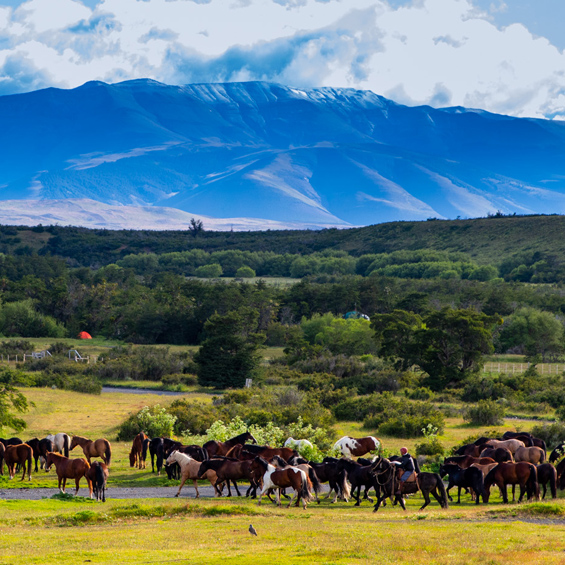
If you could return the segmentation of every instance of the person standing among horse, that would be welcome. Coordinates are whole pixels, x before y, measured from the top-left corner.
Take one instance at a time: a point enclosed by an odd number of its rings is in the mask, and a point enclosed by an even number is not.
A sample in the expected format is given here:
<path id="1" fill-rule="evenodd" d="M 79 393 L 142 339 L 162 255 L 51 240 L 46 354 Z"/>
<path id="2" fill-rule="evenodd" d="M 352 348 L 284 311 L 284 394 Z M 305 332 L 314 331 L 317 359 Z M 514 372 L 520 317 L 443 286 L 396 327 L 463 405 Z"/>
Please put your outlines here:
<path id="1" fill-rule="evenodd" d="M 399 485 L 396 493 L 398 496 L 402 496 L 402 487 L 404 483 L 412 477 L 415 471 L 415 463 L 412 457 L 409 453 L 407 447 L 402 447 L 400 450 L 401 457 L 400 457 L 399 461 L 393 462 L 398 465 L 398 467 L 404 471 L 401 476 Z"/>

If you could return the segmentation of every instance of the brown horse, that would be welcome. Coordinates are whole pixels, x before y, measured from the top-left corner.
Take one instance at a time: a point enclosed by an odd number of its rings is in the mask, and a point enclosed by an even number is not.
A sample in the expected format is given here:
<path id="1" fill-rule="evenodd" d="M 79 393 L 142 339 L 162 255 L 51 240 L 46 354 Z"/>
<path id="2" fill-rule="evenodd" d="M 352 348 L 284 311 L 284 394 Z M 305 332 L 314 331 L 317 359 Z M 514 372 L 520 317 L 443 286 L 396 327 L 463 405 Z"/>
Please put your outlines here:
<path id="1" fill-rule="evenodd" d="M 145 461 L 142 456 L 143 454 L 143 444 L 144 440 L 148 437 L 142 430 L 133 440 L 132 447 L 129 455 L 130 463 L 130 467 L 134 467 L 136 466 L 140 469 L 145 468 Z"/>
<path id="2" fill-rule="evenodd" d="M 480 457 L 481 450 L 483 450 L 486 446 L 482 445 L 478 445 L 474 444 L 468 444 L 464 445 L 459 448 L 454 452 L 456 456 L 463 456 Z"/>
<path id="3" fill-rule="evenodd" d="M 487 474 L 484 481 L 485 502 L 488 502 L 490 494 L 490 489 L 493 484 L 497 484 L 501 491 L 504 503 L 508 503 L 507 488 L 508 484 L 520 486 L 520 496 L 518 502 L 522 501 L 524 494 L 527 494 L 527 499 L 535 498 L 539 500 L 539 488 L 536 467 L 530 463 L 523 462 L 517 463 L 500 463 Z"/>
<path id="4" fill-rule="evenodd" d="M 4 444 L 0 442 L 0 475 L 3 475 L 4 468 L 5 448 Z"/>
<path id="5" fill-rule="evenodd" d="M 544 450 L 539 447 L 534 446 L 528 447 L 518 448 L 514 454 L 514 458 L 516 462 L 528 462 L 537 465 L 545 462 L 546 454 Z"/>
<path id="6" fill-rule="evenodd" d="M 218 482 L 226 482 L 228 491 L 227 497 L 231 497 L 230 480 L 233 484 L 238 496 L 241 496 L 236 481 L 241 480 L 249 480 L 251 484 L 250 490 L 256 491 L 258 485 L 254 479 L 254 476 L 251 470 L 251 461 L 247 460 L 243 461 L 226 457 L 208 459 L 201 463 L 198 472 L 198 478 L 201 478 L 212 470 L 216 473 Z"/>
<path id="7" fill-rule="evenodd" d="M 257 442 L 253 435 L 249 432 L 245 432 L 224 442 L 220 442 L 215 440 L 211 440 L 203 444 L 203 448 L 207 451 L 209 457 L 213 457 L 218 455 L 225 456 L 231 448 L 239 444 L 244 445 L 247 441 L 251 441 L 253 444 L 257 444 Z"/>
<path id="8" fill-rule="evenodd" d="M 293 488 L 295 494 L 289 504 L 289 508 L 296 497 L 296 507 L 302 498 L 303 508 L 306 509 L 307 503 L 311 498 L 311 489 L 309 480 L 305 472 L 295 467 L 288 467 L 284 469 L 277 469 L 266 461 L 263 457 L 258 456 L 251 462 L 251 471 L 256 481 L 262 480 L 263 484 L 258 503 L 260 506 L 262 497 L 269 489 L 277 489 L 277 505 L 281 506 L 280 497 L 280 489 L 287 488 Z"/>
<path id="9" fill-rule="evenodd" d="M 505 462 L 515 462 L 512 453 L 506 448 L 496 448 L 487 446 L 480 454 L 481 457 L 489 457 L 493 459 L 498 463 Z"/>
<path id="10" fill-rule="evenodd" d="M 94 497 L 97 501 L 106 502 L 105 495 L 106 486 L 109 475 L 109 471 L 107 465 L 101 462 L 95 461 L 85 473 L 85 477 L 92 485 L 92 489 Z"/>
<path id="11" fill-rule="evenodd" d="M 104 438 L 101 438 L 93 441 L 80 436 L 73 436 L 69 450 L 73 450 L 77 445 L 81 446 L 89 464 L 90 465 L 91 457 L 101 457 L 105 464 L 109 466 L 111 458 L 111 446 L 109 441 Z"/>
<path id="12" fill-rule="evenodd" d="M 493 458 L 487 457 L 482 457 L 460 456 L 445 457 L 444 464 L 453 464 L 457 465 L 463 469 L 468 468 L 474 464 L 487 465 L 495 462 Z"/>
<path id="13" fill-rule="evenodd" d="M 28 477 L 31 482 L 31 471 L 33 455 L 33 449 L 27 444 L 23 443 L 18 445 L 11 445 L 5 448 L 4 458 L 8 468 L 10 479 L 14 478 L 16 471 L 16 467 L 18 464 L 22 464 L 23 469 L 22 482 L 25 478 L 26 470 L 26 464 L 27 462 Z"/>
<path id="14" fill-rule="evenodd" d="M 53 464 L 55 465 L 58 478 L 58 485 L 61 492 L 65 493 L 66 479 L 75 479 L 76 486 L 75 497 L 79 490 L 79 486 L 80 478 L 85 477 L 87 481 L 89 489 L 90 497 L 92 497 L 93 490 L 91 480 L 86 475 L 90 467 L 89 463 L 84 458 L 76 459 L 70 459 L 57 453 L 49 452 L 46 457 L 46 461 L 45 468 L 47 473 Z"/>
<path id="15" fill-rule="evenodd" d="M 339 450 L 343 456 L 348 458 L 357 457 L 361 457 L 371 452 L 379 450 L 381 443 L 379 439 L 372 436 L 368 436 L 360 438 L 355 438 L 347 436 L 344 436 L 335 443 L 333 447 L 334 450 Z"/>
<path id="16" fill-rule="evenodd" d="M 294 456 L 298 456 L 298 452 L 290 448 L 273 448 L 269 446 L 243 445 L 245 446 L 238 445 L 234 447 L 228 452 L 229 456 L 245 461 L 254 459 L 257 456 L 270 460 L 276 455 L 287 461 Z"/>

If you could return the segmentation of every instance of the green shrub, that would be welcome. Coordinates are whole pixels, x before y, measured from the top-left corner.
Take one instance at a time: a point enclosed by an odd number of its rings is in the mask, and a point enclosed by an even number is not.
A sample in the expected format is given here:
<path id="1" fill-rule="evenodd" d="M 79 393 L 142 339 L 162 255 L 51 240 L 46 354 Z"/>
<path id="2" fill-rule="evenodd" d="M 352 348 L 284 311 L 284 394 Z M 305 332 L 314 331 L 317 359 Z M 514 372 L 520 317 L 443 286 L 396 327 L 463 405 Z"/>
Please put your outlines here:
<path id="1" fill-rule="evenodd" d="M 201 435 L 205 434 L 207 430 L 219 416 L 219 412 L 216 407 L 208 404 L 181 399 L 176 399 L 171 405 L 168 410 L 175 418 L 174 432 L 178 435 L 189 433 L 195 435 Z"/>
<path id="2" fill-rule="evenodd" d="M 427 387 L 419 387 L 414 389 L 406 391 L 406 396 L 413 400 L 420 400 L 425 401 L 433 399 L 436 394 Z"/>
<path id="3" fill-rule="evenodd" d="M 199 267 L 195 269 L 194 273 L 197 277 L 208 278 L 217 278 L 222 276 L 223 272 L 221 265 L 216 263 L 205 265 Z"/>
<path id="4" fill-rule="evenodd" d="M 474 406 L 469 407 L 464 414 L 464 420 L 474 425 L 483 425 L 490 426 L 499 425 L 503 423 L 505 412 L 504 407 L 494 401 L 486 400 L 481 400 Z"/>
<path id="5" fill-rule="evenodd" d="M 531 433 L 536 437 L 545 441 L 548 449 L 552 449 L 561 443 L 565 441 L 565 422 L 556 422 L 552 424 L 547 424 L 537 425 L 532 428 Z"/>
<path id="6" fill-rule="evenodd" d="M 125 422 L 120 425 L 117 436 L 117 441 L 128 441 L 133 439 L 140 431 L 144 431 L 149 437 L 171 437 L 173 433 L 176 417 L 168 413 L 166 409 L 156 405 L 155 406 L 142 408 L 138 413 L 130 415 Z"/>
<path id="7" fill-rule="evenodd" d="M 445 424 L 443 416 L 438 410 L 436 414 L 421 415 L 399 414 L 387 419 L 378 426 L 378 434 L 394 437 L 405 438 L 421 437 L 423 435 L 422 430 L 429 424 L 431 424 L 439 429 L 443 430 Z M 375 425 L 383 418 L 375 417 L 367 417 L 363 424 L 364 428 L 369 429 L 375 429 Z"/>
<path id="8" fill-rule="evenodd" d="M 427 456 L 433 457 L 434 456 L 443 456 L 445 452 L 443 445 L 441 444 L 437 435 L 438 429 L 431 424 L 427 424 L 429 425 L 421 430 L 426 440 L 416 445 L 416 455 Z"/>
<path id="9" fill-rule="evenodd" d="M 482 376 L 474 376 L 466 382 L 461 398 L 465 402 L 477 402 L 483 400 L 496 400 L 500 398 L 507 398 L 513 395 L 512 389 L 507 386 L 497 378 Z"/>
<path id="10" fill-rule="evenodd" d="M 182 385 L 193 386 L 197 384 L 197 377 L 196 375 L 177 373 L 172 374 L 162 375 L 161 381 L 164 386 L 177 386 Z"/>
<path id="11" fill-rule="evenodd" d="M 246 266 L 241 266 L 243 267 L 238 268 L 235 274 L 236 278 L 252 278 L 256 276 L 256 274 L 254 270 L 250 267 Z"/>

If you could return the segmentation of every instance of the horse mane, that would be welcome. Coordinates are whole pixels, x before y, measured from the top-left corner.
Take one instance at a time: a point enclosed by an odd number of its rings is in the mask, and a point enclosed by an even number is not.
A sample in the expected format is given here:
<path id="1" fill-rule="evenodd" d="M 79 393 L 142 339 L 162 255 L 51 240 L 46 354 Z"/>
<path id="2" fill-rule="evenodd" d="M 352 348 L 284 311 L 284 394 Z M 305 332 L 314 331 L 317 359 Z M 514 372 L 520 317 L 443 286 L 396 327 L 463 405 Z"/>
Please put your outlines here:
<path id="1" fill-rule="evenodd" d="M 289 463 L 286 461 L 281 457 L 277 455 L 274 455 L 271 459 L 271 461 L 276 461 L 280 468 L 285 468 L 289 466 Z"/>
<path id="2" fill-rule="evenodd" d="M 487 488 L 487 484 L 490 485 L 494 483 L 495 481 L 495 474 L 498 468 L 498 465 L 497 465 L 490 470 L 484 478 L 484 479 L 483 483 L 485 488 Z"/>
<path id="3" fill-rule="evenodd" d="M 255 455 L 260 453 L 266 449 L 271 449 L 271 447 L 267 445 L 259 446 L 260 445 L 250 444 L 244 444 L 244 446 L 243 450 Z"/>

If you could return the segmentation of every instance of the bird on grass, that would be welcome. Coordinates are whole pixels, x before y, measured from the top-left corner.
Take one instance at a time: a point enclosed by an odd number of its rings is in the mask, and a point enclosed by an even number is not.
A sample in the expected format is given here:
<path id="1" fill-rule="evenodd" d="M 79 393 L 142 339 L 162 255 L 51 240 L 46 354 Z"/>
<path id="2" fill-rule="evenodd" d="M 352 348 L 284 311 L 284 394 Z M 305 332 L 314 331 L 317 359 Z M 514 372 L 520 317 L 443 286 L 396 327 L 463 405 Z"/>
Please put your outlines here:
<path id="1" fill-rule="evenodd" d="M 249 530 L 250 534 L 256 536 L 258 535 L 254 527 L 250 523 Z"/>

